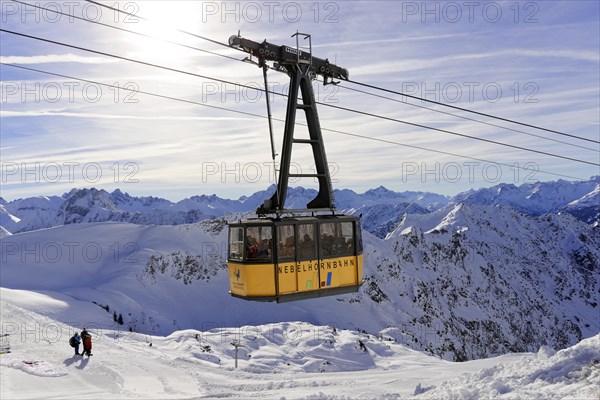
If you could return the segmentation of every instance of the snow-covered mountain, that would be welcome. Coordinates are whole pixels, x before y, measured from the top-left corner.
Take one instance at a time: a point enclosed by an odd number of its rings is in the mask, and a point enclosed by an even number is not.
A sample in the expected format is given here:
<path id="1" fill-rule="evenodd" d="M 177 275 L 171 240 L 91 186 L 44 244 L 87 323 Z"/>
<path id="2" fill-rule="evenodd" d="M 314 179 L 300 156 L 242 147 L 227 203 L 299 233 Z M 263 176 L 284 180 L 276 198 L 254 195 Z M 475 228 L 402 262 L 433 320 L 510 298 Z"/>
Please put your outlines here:
<path id="1" fill-rule="evenodd" d="M 10 232 L 17 233 L 75 223 L 103 222 L 108 221 L 144 224 L 174 225 L 198 222 L 203 220 L 220 217 L 232 213 L 252 212 L 275 192 L 275 185 L 266 189 L 236 200 L 224 199 L 214 195 L 193 196 L 174 203 L 168 200 L 155 197 L 135 197 L 123 192 L 118 189 L 111 193 L 93 188 L 89 189 L 74 189 L 60 196 L 27 198 L 15 200 L 0 206 L 0 225 Z M 386 211 L 379 208 L 383 207 L 394 214 L 395 223 L 406 212 L 413 210 L 419 213 L 421 208 L 431 210 L 447 203 L 448 197 L 429 193 L 415 192 L 396 193 L 382 187 L 360 194 L 347 190 L 335 191 L 338 208 L 352 214 L 368 213 L 372 216 Z M 318 194 L 315 190 L 300 187 L 289 189 L 286 203 L 289 208 L 302 208 Z M 368 230 L 383 232 L 379 236 L 384 236 L 390 229 L 390 218 L 384 218 L 375 217 L 367 226 Z"/>
<path id="2" fill-rule="evenodd" d="M 10 232 L 1 226 L 0 227 L 0 238 L 1 238 L 12 235 Z"/>
<path id="3" fill-rule="evenodd" d="M 78 311 L 84 304 L 72 298 L 69 303 L 59 303 L 43 294 L 1 289 L 0 312 L 3 318 L 0 354 L 0 398 L 120 399 L 127 398 L 162 399 L 205 398 L 319 399 L 323 400 L 360 399 L 484 399 L 497 397 L 559 399 L 594 399 L 600 395 L 597 383 L 600 378 L 600 336 L 594 336 L 560 352 L 543 345 L 536 353 L 512 354 L 484 360 L 455 363 L 442 360 L 409 349 L 385 335 L 374 336 L 355 330 L 345 330 L 299 322 L 252 326 L 216 327 L 204 331 L 192 330 L 177 331 L 168 336 L 145 335 L 123 331 L 116 325 L 109 329 L 88 326 L 93 338 L 93 357 L 76 356 L 66 342 L 73 332 L 81 330 L 78 325 L 66 324 L 27 309 L 34 302 L 41 308 L 69 307 Z M 237 352 L 231 344 L 235 341 L 240 346 Z M 96 306 L 97 313 L 105 312 Z"/>
<path id="4" fill-rule="evenodd" d="M 410 214 L 426 214 L 430 212 L 415 203 L 401 203 L 397 204 L 381 204 L 367 205 L 354 209 L 346 210 L 350 215 L 362 215 L 362 228 L 380 238 L 384 238 L 389 232 L 393 231 L 405 215 Z"/>
<path id="5" fill-rule="evenodd" d="M 175 226 L 143 225 L 116 223 L 72 224 L 0 238 L 2 253 L 2 287 L 40 292 L 62 302 L 78 299 L 95 308 L 94 302 L 123 314 L 127 326 L 139 332 L 167 334 L 178 329 L 262 324 L 286 321 L 301 321 L 375 333 L 383 330 L 399 342 L 447 359 L 462 360 L 486 357 L 511 352 L 532 351 L 544 344 L 560 349 L 600 332 L 600 320 L 598 316 L 600 241 L 598 229 L 566 214 L 531 217 L 505 207 L 460 205 L 446 214 L 441 210 L 430 214 L 408 216 L 384 241 L 365 232 L 365 282 L 358 294 L 285 304 L 245 302 L 228 296 L 228 279 L 225 267 L 226 239 L 225 221 L 215 220 Z M 64 322 L 74 322 L 73 310 L 60 308 L 35 310 Z M 112 323 L 112 314 L 104 312 L 103 317 L 79 321 L 84 324 L 90 321 L 99 326 Z"/>
<path id="6" fill-rule="evenodd" d="M 21 219 L 13 215 L 6 209 L 4 205 L 0 204 L 0 227 L 2 227 L 3 231 L 10 232 L 10 230 L 14 231 L 21 220 Z"/>
<path id="7" fill-rule="evenodd" d="M 552 182 L 538 182 L 530 184 L 524 184 L 518 187 L 511 184 L 502 184 L 488 188 L 468 191 L 457 195 L 450 200 L 450 204 L 456 204 L 505 205 L 531 215 L 539 215 L 551 212 L 555 212 L 565 208 L 571 203 L 571 209 L 585 208 L 590 207 L 599 209 L 600 176 L 595 176 L 587 181 L 572 181 L 560 180 Z"/>
<path id="8" fill-rule="evenodd" d="M 171 225 L 191 223 L 215 217 L 224 213 L 223 207 L 216 212 L 212 213 L 205 212 L 211 209 L 199 199 L 207 196 L 196 196 L 174 204 L 168 200 L 155 197 L 134 197 L 117 189 L 112 193 L 102 190 L 92 189 L 74 189 L 62 196 L 44 197 L 38 197 L 14 200 L 0 207 L 1 225 L 12 233 L 24 232 L 68 224 L 111 221 L 116 222 L 128 222 L 142 224 L 161 224 Z"/>
<path id="9" fill-rule="evenodd" d="M 367 191 L 363 194 L 357 194 L 349 190 L 334 191 L 337 206 L 341 209 L 349 209 L 357 206 L 357 204 L 365 206 L 380 205 L 396 205 L 401 203 L 414 204 L 422 208 L 432 210 L 439 208 L 447 204 L 448 197 L 434 193 L 405 191 L 407 192 L 396 192 L 389 190 L 382 186 Z"/>
<path id="10" fill-rule="evenodd" d="M 225 220 L 237 219 L 240 214 L 228 214 L 222 219 L 214 219 L 201 210 L 252 210 L 266 194 L 226 201 L 215 196 L 199 196 L 176 203 L 150 197 L 134 198 L 119 191 L 111 193 L 94 189 L 76 190 L 64 195 L 53 219 L 41 219 L 54 228 L 25 232 L 0 238 L 2 265 L 0 270 L 2 287 L 41 292 L 60 302 L 83 301 L 96 311 L 103 304 L 123 314 L 127 326 L 138 332 L 168 334 L 180 328 L 208 329 L 213 326 L 252 325 L 288 321 L 303 321 L 318 325 L 385 333 L 399 342 L 447 359 L 466 360 L 519 351 L 533 351 L 546 344 L 559 350 L 600 332 L 600 228 L 597 221 L 577 219 L 572 211 L 595 206 L 599 183 L 595 180 L 577 185 L 579 198 L 545 187 L 545 193 L 555 194 L 544 207 L 555 211 L 543 213 L 517 208 L 490 195 L 490 189 L 457 196 L 444 204 L 445 197 L 419 193 L 399 195 L 381 188 L 359 195 L 344 190 L 336 193 L 350 213 L 362 213 L 365 232 L 365 282 L 358 294 L 286 304 L 254 303 L 231 298 L 227 292 Z M 63 322 L 73 321 L 72 309 L 55 308 L 35 310 Z M 3 204 L 6 213 L 15 216 L 22 200 Z M 531 185 L 513 189 L 512 199 L 533 191 Z M 307 190 L 292 190 L 292 198 L 303 199 L 312 194 Z M 101 325 L 113 323 L 111 313 L 91 321 Z M 52 200 L 39 201 L 39 209 Z M 555 183 L 559 189 L 566 184 L 561 181 Z"/>
<path id="11" fill-rule="evenodd" d="M 560 208 L 561 211 L 567 212 L 584 221 L 597 226 L 600 222 L 600 184 L 597 184 L 592 191 Z"/>
<path id="12" fill-rule="evenodd" d="M 93 188 L 89 189 L 74 189 L 60 196 L 26 198 L 0 204 L 0 225 L 12 234 L 71 223 L 108 221 L 147 224 L 173 225 L 198 222 L 203 220 L 221 217 L 229 213 L 252 212 L 275 192 L 274 184 L 265 190 L 234 200 L 221 198 L 215 195 L 199 195 L 184 199 L 176 203 L 156 197 L 134 197 L 117 189 L 111 193 Z M 450 198 L 437 194 L 422 192 L 393 192 L 383 187 L 379 187 L 360 194 L 350 190 L 335 190 L 334 195 L 337 208 L 347 214 L 364 216 L 364 228 L 379 237 L 384 237 L 396 227 L 405 214 L 424 214 L 446 207 L 451 208 L 458 204 L 504 205 L 533 216 L 551 212 L 567 212 L 592 225 L 600 219 L 600 176 L 581 182 L 556 181 L 517 186 L 503 184 L 462 193 Z M 289 189 L 286 204 L 288 208 L 304 208 L 317 194 L 315 190 L 298 187 Z"/>
<path id="13" fill-rule="evenodd" d="M 562 348 L 600 331 L 600 230 L 567 214 L 548 214 L 536 217 L 520 213 L 509 207 L 460 204 L 449 210 L 440 210 L 431 214 L 407 216 L 387 238 L 386 243 L 391 246 L 398 261 L 396 275 L 377 283 L 382 302 L 391 301 L 397 296 L 407 299 L 411 309 L 407 313 L 414 317 L 421 329 L 436 332 L 438 342 L 428 346 L 452 352 L 455 357 L 466 359 L 513 351 L 524 351 L 541 344 Z M 375 264 L 393 266 L 393 260 L 381 253 Z"/>
<path id="14" fill-rule="evenodd" d="M 148 212 L 157 209 L 162 209 L 167 210 L 172 208 L 174 204 L 170 201 L 165 199 L 150 196 L 146 197 L 134 197 L 118 189 L 109 194 L 109 199 L 118 209 L 134 213 L 137 212 Z"/>
<path id="15" fill-rule="evenodd" d="M 12 233 L 35 230 L 53 226 L 55 223 L 56 216 L 61 205 L 65 201 L 65 197 L 55 196 L 45 197 L 47 196 L 41 196 L 15 200 L 4 204 L 0 206 L 0 225 Z"/>

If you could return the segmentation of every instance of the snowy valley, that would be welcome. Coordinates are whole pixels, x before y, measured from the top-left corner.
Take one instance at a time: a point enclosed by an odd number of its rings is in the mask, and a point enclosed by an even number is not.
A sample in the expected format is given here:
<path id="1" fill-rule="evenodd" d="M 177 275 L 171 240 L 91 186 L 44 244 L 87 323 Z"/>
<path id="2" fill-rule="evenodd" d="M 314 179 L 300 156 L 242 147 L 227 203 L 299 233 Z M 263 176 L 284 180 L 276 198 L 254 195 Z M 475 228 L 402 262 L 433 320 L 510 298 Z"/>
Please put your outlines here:
<path id="1" fill-rule="evenodd" d="M 423 354 L 396 343 L 387 336 L 379 338 L 363 333 L 298 322 L 234 328 L 216 328 L 209 331 L 184 330 L 162 337 L 95 328 L 91 330 L 94 337 L 94 354 L 91 358 L 75 356 L 64 346 L 74 328 L 15 305 L 10 301 L 2 301 L 2 315 L 10 315 L 10 323 L 4 322 L 3 328 L 10 333 L 12 353 L 0 355 L 0 379 L 2 398 L 119 399 L 125 398 L 158 399 L 206 398 L 331 399 L 438 399 L 442 398 L 475 399 L 499 397 L 537 399 L 593 399 L 599 397 L 599 334 L 574 346 L 557 352 L 545 346 L 535 353 L 512 354 L 457 364 Z M 3 291 L 1 296 L 50 309 L 62 303 L 42 294 L 26 295 Z M 234 339 L 242 343 L 238 356 L 238 369 L 234 368 L 235 351 L 231 343 Z"/>
<path id="2" fill-rule="evenodd" d="M 61 196 L 0 201 L 2 331 L 13 352 L 1 355 L 2 398 L 33 398 L 46 391 L 62 398 L 60 387 L 78 386 L 71 398 L 121 397 L 160 398 L 228 397 L 299 398 L 485 398 L 503 395 L 514 398 L 598 398 L 600 373 L 600 176 L 581 182 L 556 181 L 518 186 L 503 185 L 461 193 L 451 198 L 431 193 L 412 192 L 396 193 L 382 187 L 360 194 L 345 190 L 335 192 L 337 208 L 349 214 L 362 214 L 365 246 L 365 283 L 357 294 L 280 304 L 247 302 L 229 297 L 226 264 L 227 223 L 251 214 L 273 188 L 234 201 L 213 196 L 196 196 L 176 202 L 153 197 L 133 197 L 118 190 L 76 189 Z M 97 337 L 97 353 L 89 360 L 71 359 L 67 342 L 70 331 L 87 325 Z M 307 203 L 313 192 L 297 187 L 288 194 L 288 208 Z M 242 341 L 240 369 L 234 370 L 232 340 Z M 40 382 L 37 391 L 18 389 L 33 383 Z M 36 375 L 55 376 L 56 384 L 40 378 Z M 43 364 L 23 365 L 22 360 L 33 360 Z M 114 320 L 121 314 L 123 326 Z"/>

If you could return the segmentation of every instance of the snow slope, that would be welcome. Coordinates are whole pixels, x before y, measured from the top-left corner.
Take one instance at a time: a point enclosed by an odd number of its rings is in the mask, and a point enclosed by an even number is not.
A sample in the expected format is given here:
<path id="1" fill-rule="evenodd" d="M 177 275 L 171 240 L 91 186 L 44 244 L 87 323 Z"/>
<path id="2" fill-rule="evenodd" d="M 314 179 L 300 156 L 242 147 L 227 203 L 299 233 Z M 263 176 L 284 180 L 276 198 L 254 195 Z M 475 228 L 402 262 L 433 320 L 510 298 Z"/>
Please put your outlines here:
<path id="1" fill-rule="evenodd" d="M 405 345 L 451 360 L 466 360 L 516 352 L 534 351 L 543 344 L 562 349 L 600 332 L 600 232 L 598 222 L 574 217 L 576 211 L 594 210 L 599 184 L 597 177 L 585 182 L 559 182 L 513 187 L 504 185 L 463 194 L 464 202 L 457 203 L 460 195 L 444 206 L 444 197 L 425 193 L 395 193 L 381 187 L 359 195 L 350 191 L 337 191 L 338 203 L 348 205 L 348 213 L 362 213 L 365 232 L 365 283 L 357 294 L 280 305 L 251 303 L 229 298 L 226 268 L 226 220 L 239 220 L 243 214 L 226 214 L 223 218 L 204 220 L 209 214 L 254 207 L 267 195 L 263 192 L 236 201 L 220 199 L 216 196 L 197 196 L 175 203 L 153 197 L 132 197 L 118 190 L 112 193 L 94 189 L 73 190 L 62 197 L 26 199 L 2 204 L 4 218 L 16 223 L 27 219 L 59 226 L 10 235 L 9 230 L 0 229 L 1 287 L 35 291 L 72 306 L 54 308 L 49 316 L 65 323 L 76 321 L 111 325 L 115 312 L 122 315 L 126 326 L 140 332 L 165 335 L 182 328 L 206 329 L 219 326 L 257 325 L 276 322 L 298 321 L 349 329 L 362 329 L 374 334 L 389 327 L 391 335 Z M 298 188 L 290 191 L 292 201 L 306 201 L 315 191 Z M 508 204 L 512 198 L 525 202 L 528 212 Z M 540 204 L 555 211 L 540 215 Z M 56 210 L 52 220 L 43 210 Z"/>
<path id="2" fill-rule="evenodd" d="M 512 352 L 534 351 L 543 344 L 564 348 L 600 331 L 598 312 L 600 237 L 596 229 L 568 215 L 533 217 L 520 214 L 508 208 L 459 205 L 449 213 L 437 212 L 409 218 L 385 241 L 365 233 L 365 282 L 357 294 L 282 304 L 246 302 L 229 296 L 226 268 L 226 232 L 224 219 L 178 226 L 111 223 L 75 224 L 13 235 L 0 239 L 2 262 L 0 276 L 3 287 L 38 292 L 70 306 L 48 310 L 30 309 L 66 323 L 92 323 L 105 328 L 113 323 L 113 312 L 122 314 L 126 327 L 149 334 L 168 334 L 176 330 L 190 328 L 204 330 L 214 327 L 253 325 L 291 321 L 303 321 L 317 325 L 331 325 L 346 329 L 360 329 L 375 334 L 383 329 L 400 342 L 450 360 L 482 358 Z"/>
<path id="3" fill-rule="evenodd" d="M 386 240 L 401 260 L 399 272 L 389 280 L 377 281 L 385 302 L 394 295 L 408 298 L 414 309 L 410 313 L 429 330 L 445 333 L 438 334 L 442 342 L 433 346 L 451 351 L 460 359 L 466 359 L 513 351 L 531 351 L 545 343 L 557 348 L 563 348 L 600 332 L 600 279 L 600 233 L 596 227 L 588 225 L 568 214 L 549 214 L 537 217 L 522 214 L 508 207 L 470 205 L 460 204 L 449 211 L 441 210 L 425 215 L 411 215 L 406 217 Z M 380 252 L 375 263 L 385 265 L 390 263 L 389 258 Z M 458 338 L 458 342 L 447 339 L 452 337 Z"/>
<path id="4" fill-rule="evenodd" d="M 92 358 L 74 356 L 66 341 L 78 327 L 64 324 L 16 305 L 37 302 L 39 308 L 54 308 L 54 301 L 20 292 L 3 290 L 1 303 L 2 333 L 10 343 L 11 353 L 0 355 L 0 397 L 15 399 L 40 398 L 53 399 L 113 399 L 132 398 L 155 399 L 215 398 L 308 399 L 393 399 L 397 398 L 430 399 L 528 398 L 549 399 L 596 399 L 599 394 L 597 382 L 600 377 L 600 335 L 586 340 L 571 348 L 556 352 L 546 347 L 536 353 L 511 355 L 462 363 L 448 362 L 413 351 L 384 337 L 378 338 L 355 331 L 340 330 L 297 322 L 234 328 L 218 328 L 203 332 L 191 330 L 179 331 L 165 337 L 136 334 L 110 329 L 89 328 L 94 338 Z M 240 344 L 238 369 L 234 369 L 234 339 Z"/>
<path id="5" fill-rule="evenodd" d="M 1 240 L 2 264 L 0 279 L 4 288 L 34 291 L 70 306 L 38 310 L 33 302 L 26 307 L 64 322 L 93 323 L 100 327 L 113 324 L 113 311 L 122 314 L 127 326 L 141 332 L 167 334 L 181 328 L 194 328 L 204 330 L 208 327 L 249 325 L 300 320 L 320 325 L 333 324 L 342 327 L 357 327 L 374 331 L 383 326 L 380 313 L 368 312 L 371 307 L 368 302 L 341 302 L 335 298 L 324 298 L 284 304 L 248 302 L 233 298 L 228 293 L 229 285 L 225 262 L 226 228 L 223 220 L 215 220 L 188 225 L 166 226 L 145 226 L 117 223 L 75 224 L 13 235 Z M 109 305 L 110 313 L 100 307 Z"/>

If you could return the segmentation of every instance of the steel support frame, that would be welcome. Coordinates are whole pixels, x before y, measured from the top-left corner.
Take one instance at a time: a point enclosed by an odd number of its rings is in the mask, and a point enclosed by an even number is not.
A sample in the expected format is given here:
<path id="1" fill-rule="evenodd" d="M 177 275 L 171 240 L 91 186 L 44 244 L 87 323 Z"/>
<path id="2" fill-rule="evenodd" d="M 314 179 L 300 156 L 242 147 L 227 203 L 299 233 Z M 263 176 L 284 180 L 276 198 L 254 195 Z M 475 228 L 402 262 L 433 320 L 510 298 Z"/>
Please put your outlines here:
<path id="1" fill-rule="evenodd" d="M 262 206 L 257 209 L 257 214 L 281 213 L 285 212 L 285 202 L 290 177 L 317 178 L 319 185 L 319 191 L 317 196 L 307 204 L 306 211 L 310 212 L 315 209 L 324 209 L 335 211 L 333 190 L 317 111 L 316 102 L 312 85 L 311 69 L 309 64 L 286 64 L 290 81 L 283 142 L 281 156 L 280 172 L 276 191 L 270 199 L 266 200 Z M 290 170 L 293 144 L 311 145 L 316 170 L 314 174 L 290 174 Z M 297 109 L 304 110 L 310 139 L 294 139 Z M 298 103 L 298 95 L 301 95 L 302 103 Z"/>

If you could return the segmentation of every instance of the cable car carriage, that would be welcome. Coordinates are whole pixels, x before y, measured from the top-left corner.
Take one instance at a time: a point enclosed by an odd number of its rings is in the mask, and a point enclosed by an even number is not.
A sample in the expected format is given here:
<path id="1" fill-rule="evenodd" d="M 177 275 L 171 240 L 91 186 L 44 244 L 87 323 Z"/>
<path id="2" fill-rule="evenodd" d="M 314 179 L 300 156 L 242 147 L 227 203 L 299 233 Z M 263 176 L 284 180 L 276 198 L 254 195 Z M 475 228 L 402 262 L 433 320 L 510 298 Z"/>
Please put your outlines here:
<path id="1" fill-rule="evenodd" d="M 229 252 L 228 269 L 232 296 L 249 300 L 281 302 L 356 292 L 362 282 L 363 266 L 362 243 L 359 219 L 351 216 L 320 216 L 314 217 L 272 218 L 252 219 L 229 225 Z"/>
<path id="2" fill-rule="evenodd" d="M 267 69 L 271 68 L 287 74 L 290 78 L 287 107 L 279 176 L 276 192 L 257 209 L 258 218 L 241 221 L 229 224 L 228 254 L 228 270 L 231 295 L 246 300 L 283 302 L 356 292 L 363 281 L 363 249 L 359 217 L 335 214 L 332 186 L 311 81 L 317 76 L 323 76 L 324 84 L 334 83 L 333 79 L 348 79 L 348 71 L 320 58 L 313 57 L 309 35 L 296 33 L 296 48 L 274 45 L 265 41 L 259 43 L 234 35 L 229 40 L 229 45 L 250 53 L 250 61 L 253 55 L 258 58 L 257 66 L 262 67 L 265 85 L 267 91 Z M 319 185 L 318 195 L 303 209 L 289 210 L 284 208 L 290 177 L 315 179 Z M 315 174 L 290 174 L 290 167 L 293 144 L 309 145 L 314 158 Z M 294 138 L 294 130 L 297 109 L 305 112 L 309 138 Z M 266 98 L 273 162 L 276 158 L 268 94 Z M 304 35 L 309 44 L 307 53 L 299 46 L 298 35 Z M 273 61 L 273 67 L 267 66 L 267 61 Z"/>

